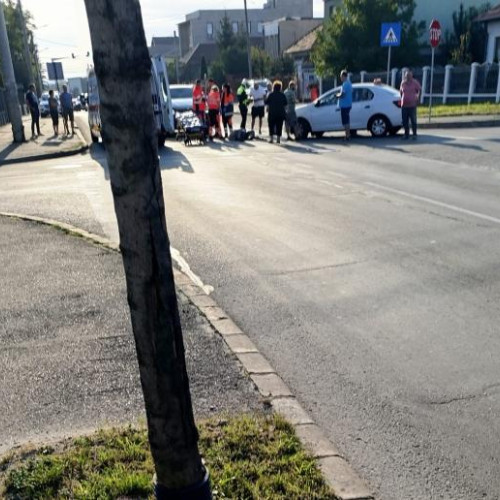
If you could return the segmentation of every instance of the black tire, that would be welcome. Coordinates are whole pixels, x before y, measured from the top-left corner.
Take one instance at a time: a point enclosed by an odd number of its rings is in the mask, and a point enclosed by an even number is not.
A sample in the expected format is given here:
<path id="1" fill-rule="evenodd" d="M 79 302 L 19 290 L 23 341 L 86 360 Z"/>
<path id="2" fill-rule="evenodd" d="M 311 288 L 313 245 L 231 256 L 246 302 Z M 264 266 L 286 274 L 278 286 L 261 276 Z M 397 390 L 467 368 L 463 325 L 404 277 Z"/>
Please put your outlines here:
<path id="1" fill-rule="evenodd" d="M 304 119 L 300 118 L 299 118 L 297 123 L 295 127 L 295 136 L 296 140 L 306 140 L 311 130 L 309 123 Z"/>
<path id="2" fill-rule="evenodd" d="M 401 127 L 392 127 L 389 132 L 390 135 L 393 136 L 398 135 L 396 134 L 400 131 Z"/>
<path id="3" fill-rule="evenodd" d="M 376 115 L 371 118 L 368 124 L 368 130 L 373 137 L 385 137 L 391 128 L 391 125 L 389 121 L 385 116 L 381 115 Z"/>
<path id="4" fill-rule="evenodd" d="M 323 137 L 324 136 L 324 132 L 322 131 L 320 132 L 314 132 L 313 135 L 315 138 L 319 139 Z"/>

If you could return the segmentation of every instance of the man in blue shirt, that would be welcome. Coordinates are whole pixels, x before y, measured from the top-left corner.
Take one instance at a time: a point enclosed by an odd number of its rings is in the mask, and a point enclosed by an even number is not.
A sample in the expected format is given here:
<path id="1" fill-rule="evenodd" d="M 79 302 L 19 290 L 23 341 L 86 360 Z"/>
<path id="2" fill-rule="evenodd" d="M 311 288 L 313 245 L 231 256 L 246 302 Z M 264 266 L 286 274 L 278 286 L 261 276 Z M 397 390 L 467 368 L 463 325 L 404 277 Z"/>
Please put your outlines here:
<path id="1" fill-rule="evenodd" d="M 60 101 L 63 120 L 63 124 L 65 133 L 69 136 L 68 117 L 71 123 L 72 135 L 75 135 L 74 126 L 73 99 L 72 94 L 68 93 L 67 85 L 63 85 L 63 91 L 60 96 Z"/>
<path id="2" fill-rule="evenodd" d="M 352 85 L 348 77 L 348 72 L 343 69 L 340 75 L 342 83 L 341 90 L 337 95 L 338 99 L 338 106 L 340 107 L 342 124 L 345 130 L 345 136 L 344 140 L 347 141 L 350 139 L 350 112 L 352 105 Z"/>

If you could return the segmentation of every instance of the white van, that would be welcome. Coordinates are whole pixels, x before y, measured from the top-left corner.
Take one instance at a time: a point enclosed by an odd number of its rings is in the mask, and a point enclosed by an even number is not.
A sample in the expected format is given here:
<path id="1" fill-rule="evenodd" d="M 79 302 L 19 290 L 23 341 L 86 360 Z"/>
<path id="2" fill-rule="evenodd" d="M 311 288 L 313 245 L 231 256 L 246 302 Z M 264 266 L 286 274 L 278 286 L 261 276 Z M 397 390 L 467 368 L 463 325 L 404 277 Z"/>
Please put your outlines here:
<path id="1" fill-rule="evenodd" d="M 174 114 L 170 92 L 167 69 L 164 59 L 160 56 L 155 56 L 151 58 L 151 91 L 154 116 L 157 127 L 158 141 L 159 148 L 164 145 L 166 137 L 174 134 Z M 100 114 L 100 102 L 96 75 L 93 67 L 89 69 L 88 78 L 88 118 L 91 137 L 93 142 L 98 142 L 101 135 L 102 126 Z"/>

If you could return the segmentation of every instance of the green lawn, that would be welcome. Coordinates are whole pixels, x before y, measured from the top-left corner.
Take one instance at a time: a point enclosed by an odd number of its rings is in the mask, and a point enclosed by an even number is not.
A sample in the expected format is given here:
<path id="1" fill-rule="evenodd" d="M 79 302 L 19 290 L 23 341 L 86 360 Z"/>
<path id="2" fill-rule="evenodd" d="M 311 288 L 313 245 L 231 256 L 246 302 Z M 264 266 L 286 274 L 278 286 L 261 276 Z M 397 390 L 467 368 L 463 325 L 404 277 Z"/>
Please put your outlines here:
<path id="1" fill-rule="evenodd" d="M 127 428 L 100 431 L 91 436 L 73 439 L 52 447 L 45 447 L 13 453 L 0 460 L 0 497 L 8 499 L 105 499 L 122 497 L 153 498 L 152 481 L 154 470 L 145 429 Z M 214 498 L 255 500 L 276 499 L 298 500 L 333 499 L 333 495 L 325 484 L 314 459 L 304 451 L 290 424 L 274 414 L 268 417 L 243 417 L 203 421 L 198 426 L 200 433 L 200 448 L 210 472 Z"/>
<path id="2" fill-rule="evenodd" d="M 500 104 L 492 103 L 473 103 L 469 105 L 465 104 L 451 104 L 443 105 L 438 104 L 432 106 L 432 117 L 458 116 L 471 115 L 500 115 Z M 428 117 L 428 105 L 423 105 L 418 108 L 418 116 L 423 117 Z"/>

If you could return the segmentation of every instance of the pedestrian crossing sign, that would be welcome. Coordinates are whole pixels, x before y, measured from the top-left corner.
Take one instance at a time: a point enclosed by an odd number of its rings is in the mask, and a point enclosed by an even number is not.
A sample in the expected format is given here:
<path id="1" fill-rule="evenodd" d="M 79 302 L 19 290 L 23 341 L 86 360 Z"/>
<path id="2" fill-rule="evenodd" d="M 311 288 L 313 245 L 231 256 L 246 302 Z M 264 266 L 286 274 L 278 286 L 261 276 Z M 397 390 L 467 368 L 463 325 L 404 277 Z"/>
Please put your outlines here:
<path id="1" fill-rule="evenodd" d="M 387 46 L 399 46 L 401 41 L 401 23 L 398 22 L 394 23 L 382 23 L 381 30 L 381 40 L 380 44 L 382 47 Z"/>

